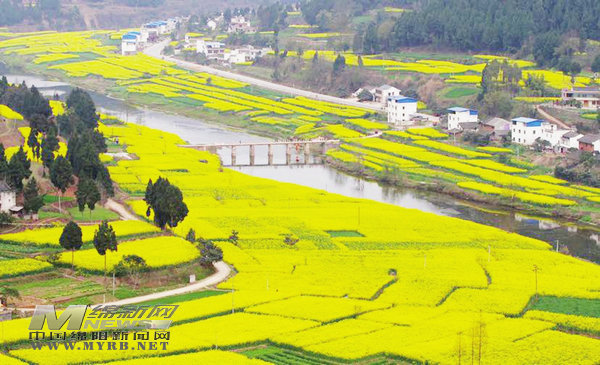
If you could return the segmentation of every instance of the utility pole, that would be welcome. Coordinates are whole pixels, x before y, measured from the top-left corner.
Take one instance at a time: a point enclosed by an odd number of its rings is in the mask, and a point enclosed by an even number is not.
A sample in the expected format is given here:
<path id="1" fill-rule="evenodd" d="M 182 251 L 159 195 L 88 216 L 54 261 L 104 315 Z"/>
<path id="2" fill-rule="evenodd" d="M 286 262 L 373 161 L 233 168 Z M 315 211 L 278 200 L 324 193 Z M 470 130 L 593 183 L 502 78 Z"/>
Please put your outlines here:
<path id="1" fill-rule="evenodd" d="M 231 313 L 234 314 L 234 290 L 235 292 L 234 285 L 234 278 L 232 275 L 232 289 L 231 294 L 232 306 Z"/>
<path id="2" fill-rule="evenodd" d="M 538 266 L 534 264 L 533 266 L 533 270 L 535 274 L 535 290 L 536 300 L 538 296 L 538 271 L 540 270 Z"/>

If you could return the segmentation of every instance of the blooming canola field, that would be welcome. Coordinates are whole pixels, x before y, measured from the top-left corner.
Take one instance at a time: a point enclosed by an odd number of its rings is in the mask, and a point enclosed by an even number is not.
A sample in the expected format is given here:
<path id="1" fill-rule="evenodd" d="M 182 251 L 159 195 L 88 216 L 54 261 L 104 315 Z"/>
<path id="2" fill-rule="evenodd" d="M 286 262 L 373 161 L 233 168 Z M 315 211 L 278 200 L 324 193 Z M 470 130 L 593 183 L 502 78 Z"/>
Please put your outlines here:
<path id="1" fill-rule="evenodd" d="M 63 348 L 34 350 L 21 344 L 27 339 L 28 318 L 3 323 L 0 342 L 9 351 L 0 357 L 2 363 L 64 364 L 124 362 L 227 362 L 260 364 L 239 352 L 226 351 L 268 344 L 289 348 L 320 358 L 350 361 L 378 357 L 443 364 L 468 363 L 511 364 L 596 364 L 600 356 L 597 319 L 578 315 L 561 315 L 543 310 L 528 310 L 528 305 L 537 295 L 600 300 L 600 266 L 552 251 L 548 243 L 475 223 L 367 200 L 350 198 L 296 185 L 253 177 L 222 167 L 217 155 L 178 146 L 186 142 L 177 136 L 143 126 L 118 122 L 98 127 L 105 137 L 120 143 L 133 158 L 114 161 L 107 166 L 115 183 L 132 198 L 127 203 L 142 218 L 148 208 L 142 198 L 149 180 L 162 176 L 181 189 L 190 214 L 168 235 L 156 236 L 158 230 L 148 222 L 111 222 L 121 242 L 118 251 L 107 254 L 109 268 L 123 255 L 140 254 L 153 268 L 173 266 L 198 258 L 198 247 L 182 239 L 193 228 L 199 238 L 212 240 L 223 250 L 224 260 L 235 268 L 235 275 L 217 286 L 226 294 L 181 302 L 174 317 L 168 350 L 150 354 L 133 351 L 68 351 Z M 34 55 L 45 54 L 44 48 L 61 55 L 46 63 L 78 77 L 85 72 L 116 80 L 130 92 L 154 94 L 224 112 L 243 113 L 253 123 L 291 128 L 301 135 L 325 131 L 342 139 L 340 148 L 327 152 L 331 160 L 359 165 L 375 173 L 384 173 L 392 168 L 401 173 L 450 182 L 462 188 L 536 204 L 572 206 L 600 199 L 600 191 L 530 174 L 529 169 L 498 161 L 497 156 L 508 151 L 461 148 L 444 142 L 445 135 L 431 128 L 384 133 L 380 138 L 362 138 L 367 131 L 385 130 L 384 125 L 365 119 L 365 110 L 302 98 L 272 98 L 248 94 L 244 84 L 206 74 L 181 72 L 175 66 L 141 57 L 131 59 L 138 69 L 124 63 L 97 39 L 112 33 L 75 33 L 61 41 L 54 33 L 24 36 L 0 41 L 1 50 Z M 62 227 L 0 235 L 5 244 L 56 246 Z M 75 265 L 83 271 L 102 271 L 104 262 L 89 244 L 75 254 Z M 25 272 L 48 270 L 51 264 L 31 259 L 21 262 L 2 261 L 0 273 L 22 266 Z M 82 49 L 93 46 L 94 60 L 62 57 L 69 52 L 60 43 Z M 84 242 L 90 241 L 95 227 L 83 228 Z M 63 265 L 71 264 L 71 253 L 64 253 L 60 260 Z M 340 117 L 340 123 L 321 123 L 325 118 Z M 239 232 L 237 243 L 229 240 L 232 230 Z M 144 234 L 153 237 L 123 241 Z M 571 332 L 562 331 L 567 323 Z M 52 107 L 61 112 L 61 104 Z"/>
<path id="2" fill-rule="evenodd" d="M 132 195 L 142 195 L 148 180 L 163 176 L 182 189 L 190 214 L 173 232 L 182 237 L 192 227 L 199 237 L 213 240 L 224 251 L 224 260 L 235 267 L 237 274 L 218 287 L 232 292 L 217 296 L 181 302 L 171 330 L 171 345 L 161 356 L 188 353 L 201 358 L 218 354 L 205 352 L 218 347 L 241 347 L 268 342 L 323 356 L 353 361 L 371 356 L 392 356 L 416 361 L 449 364 L 471 360 L 471 342 L 482 349 L 472 361 L 495 364 L 543 363 L 550 364 L 578 363 L 593 365 L 600 356 L 600 340 L 578 334 L 561 332 L 559 325 L 564 322 L 584 331 L 595 325 L 592 319 L 573 315 L 565 317 L 542 311 L 525 312 L 528 303 L 536 294 L 536 278 L 532 268 L 537 267 L 537 294 L 569 298 L 600 299 L 600 282 L 589 279 L 600 276 L 600 267 L 553 251 L 546 243 L 471 222 L 439 216 L 371 201 L 349 198 L 312 189 L 249 176 L 221 167 L 218 157 L 209 153 L 178 147 L 183 142 L 176 136 L 137 125 L 123 124 L 100 128 L 108 138 L 118 137 L 138 159 L 119 161 L 109 168 L 115 181 Z M 122 360 L 143 356 L 133 351 L 72 352 L 60 350 L 15 348 L 8 354 L 26 362 L 62 364 Z M 25 335 L 26 320 L 18 320 L 5 327 L 1 341 L 10 346 Z M 133 198 L 129 205 L 141 216 L 145 211 L 145 203 Z M 236 245 L 227 240 L 232 229 L 240 233 Z M 287 235 L 298 238 L 297 244 L 287 244 L 283 238 Z M 124 177 L 135 176 L 137 183 Z"/>

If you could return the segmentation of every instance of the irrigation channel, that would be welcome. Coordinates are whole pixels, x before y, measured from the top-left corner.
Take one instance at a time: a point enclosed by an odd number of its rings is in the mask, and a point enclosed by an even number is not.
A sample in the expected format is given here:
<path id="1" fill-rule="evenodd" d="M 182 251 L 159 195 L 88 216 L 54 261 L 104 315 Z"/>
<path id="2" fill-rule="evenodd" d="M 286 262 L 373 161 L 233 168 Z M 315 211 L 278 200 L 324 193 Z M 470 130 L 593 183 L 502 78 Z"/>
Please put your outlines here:
<path id="1" fill-rule="evenodd" d="M 250 166 L 248 147 L 238 147 L 236 166 L 230 167 L 243 173 L 264 178 L 307 186 L 351 197 L 369 199 L 440 215 L 455 217 L 476 222 L 545 241 L 556 247 L 557 243 L 562 247 L 566 246 L 571 254 L 600 264 L 600 230 L 592 227 L 544 218 L 530 217 L 520 213 L 509 211 L 500 211 L 494 207 L 487 207 L 464 201 L 442 194 L 395 187 L 384 186 L 345 174 L 327 165 L 319 164 L 318 157 L 312 156 L 310 163 L 303 163 L 305 156 L 302 150 L 292 150 L 292 164 L 286 164 L 286 146 L 273 146 L 273 164 L 269 165 L 267 146 L 256 146 L 254 166 Z M 114 115 L 126 121 L 177 134 L 191 144 L 237 144 L 251 142 L 269 142 L 268 138 L 252 135 L 244 132 L 210 124 L 204 121 L 128 105 L 124 102 L 95 92 L 90 93 L 99 110 L 104 113 Z M 25 82 L 29 85 L 34 85 L 47 96 L 59 95 L 64 101 L 64 97 L 72 88 L 68 83 L 48 81 L 35 76 L 19 75 L 7 75 L 9 82 Z M 224 148 L 217 151 L 225 165 L 231 165 L 231 149 Z"/>

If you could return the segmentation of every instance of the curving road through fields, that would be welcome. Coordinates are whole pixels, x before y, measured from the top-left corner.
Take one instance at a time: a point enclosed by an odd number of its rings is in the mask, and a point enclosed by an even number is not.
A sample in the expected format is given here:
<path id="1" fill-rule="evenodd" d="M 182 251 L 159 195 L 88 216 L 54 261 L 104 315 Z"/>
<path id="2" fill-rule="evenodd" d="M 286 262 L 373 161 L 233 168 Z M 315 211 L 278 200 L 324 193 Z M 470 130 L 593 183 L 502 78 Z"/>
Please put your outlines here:
<path id="1" fill-rule="evenodd" d="M 145 54 L 152 57 L 175 63 L 180 67 L 191 71 L 208 73 L 246 83 L 285 94 L 296 96 L 301 96 L 317 100 L 340 104 L 354 107 L 358 107 L 378 112 L 383 112 L 384 108 L 380 105 L 366 104 L 329 95 L 317 93 L 305 90 L 287 86 L 256 78 L 232 72 L 221 70 L 208 66 L 201 65 L 167 56 L 162 56 L 162 51 L 168 44 L 170 40 L 165 40 L 147 47 L 144 51 Z"/>

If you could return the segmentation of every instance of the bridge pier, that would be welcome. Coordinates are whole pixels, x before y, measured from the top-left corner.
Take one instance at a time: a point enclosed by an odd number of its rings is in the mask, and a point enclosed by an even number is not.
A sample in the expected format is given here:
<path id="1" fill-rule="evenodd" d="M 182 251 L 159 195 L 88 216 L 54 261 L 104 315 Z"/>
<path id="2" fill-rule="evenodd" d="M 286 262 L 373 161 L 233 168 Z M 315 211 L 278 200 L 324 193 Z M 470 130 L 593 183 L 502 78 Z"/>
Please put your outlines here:
<path id="1" fill-rule="evenodd" d="M 268 165 L 273 165 L 273 146 L 272 144 L 268 144 Z"/>
<path id="2" fill-rule="evenodd" d="M 234 166 L 236 165 L 236 152 L 235 145 L 231 145 L 231 165 Z"/>
<path id="3" fill-rule="evenodd" d="M 291 157 L 292 145 L 290 144 L 286 144 L 286 163 L 288 166 L 291 162 Z"/>
<path id="4" fill-rule="evenodd" d="M 255 145 L 250 145 L 249 152 L 249 162 L 251 166 L 255 165 Z"/>
<path id="5" fill-rule="evenodd" d="M 306 143 L 304 145 L 304 164 L 308 164 L 310 161 L 310 144 Z"/>

